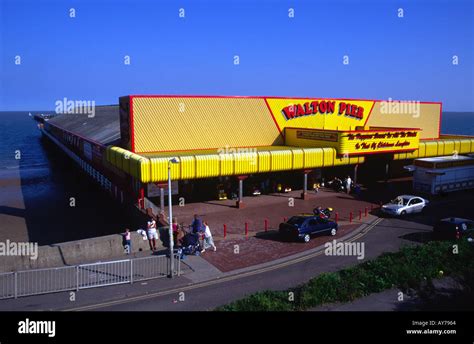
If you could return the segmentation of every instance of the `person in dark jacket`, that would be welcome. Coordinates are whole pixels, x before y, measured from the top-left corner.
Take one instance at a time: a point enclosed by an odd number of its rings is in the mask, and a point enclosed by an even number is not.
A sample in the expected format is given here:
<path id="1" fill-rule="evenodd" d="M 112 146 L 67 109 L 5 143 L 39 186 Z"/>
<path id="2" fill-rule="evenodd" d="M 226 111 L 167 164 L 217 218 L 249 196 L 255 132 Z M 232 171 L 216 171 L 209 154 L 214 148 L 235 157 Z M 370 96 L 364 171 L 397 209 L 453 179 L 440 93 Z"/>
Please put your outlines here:
<path id="1" fill-rule="evenodd" d="M 203 232 L 204 228 L 202 221 L 196 213 L 194 216 L 194 219 L 191 225 L 192 229 L 192 233 L 196 234 L 199 233 Z"/>

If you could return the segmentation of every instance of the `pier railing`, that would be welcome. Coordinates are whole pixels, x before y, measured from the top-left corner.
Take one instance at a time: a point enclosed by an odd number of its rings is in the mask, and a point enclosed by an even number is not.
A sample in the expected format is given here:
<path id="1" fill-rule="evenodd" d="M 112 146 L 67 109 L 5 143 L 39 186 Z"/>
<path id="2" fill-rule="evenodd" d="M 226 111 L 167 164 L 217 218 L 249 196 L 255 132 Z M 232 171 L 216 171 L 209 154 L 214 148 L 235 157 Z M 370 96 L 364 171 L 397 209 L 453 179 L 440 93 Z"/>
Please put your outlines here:
<path id="1" fill-rule="evenodd" d="M 155 256 L 79 265 L 62 267 L 20 271 L 5 273 L 0 273 L 0 299 L 15 298 L 19 297 L 67 291 L 78 291 L 83 289 L 130 283 L 151 279 L 170 276 L 170 259 L 165 255 Z M 180 255 L 175 255 L 175 269 L 172 274 L 180 277 L 181 271 L 181 264 Z"/>

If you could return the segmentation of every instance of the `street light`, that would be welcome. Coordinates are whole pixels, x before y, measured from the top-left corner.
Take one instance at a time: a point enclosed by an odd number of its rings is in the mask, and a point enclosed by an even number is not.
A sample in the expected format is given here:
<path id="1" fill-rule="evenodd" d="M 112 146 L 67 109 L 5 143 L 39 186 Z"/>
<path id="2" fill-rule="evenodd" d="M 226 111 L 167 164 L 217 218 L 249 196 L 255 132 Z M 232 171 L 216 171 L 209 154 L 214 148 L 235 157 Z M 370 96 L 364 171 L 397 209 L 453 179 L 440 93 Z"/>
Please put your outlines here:
<path id="1" fill-rule="evenodd" d="M 174 249 L 173 234 L 172 221 L 173 217 L 172 212 L 172 201 L 171 178 L 171 164 L 176 164 L 180 162 L 178 158 L 173 158 L 168 161 L 168 194 L 169 216 L 169 241 L 170 263 L 170 277 L 173 278 L 174 268 Z"/>

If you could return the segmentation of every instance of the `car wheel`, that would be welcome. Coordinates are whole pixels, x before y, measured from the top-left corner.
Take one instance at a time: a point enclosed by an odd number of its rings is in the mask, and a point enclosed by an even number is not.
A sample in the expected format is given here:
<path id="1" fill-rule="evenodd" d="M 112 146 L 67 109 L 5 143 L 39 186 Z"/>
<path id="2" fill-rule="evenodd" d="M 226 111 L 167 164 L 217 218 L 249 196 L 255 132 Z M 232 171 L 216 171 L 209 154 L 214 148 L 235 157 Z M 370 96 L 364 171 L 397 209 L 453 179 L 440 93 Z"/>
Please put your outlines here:
<path id="1" fill-rule="evenodd" d="M 307 243 L 310 241 L 310 235 L 309 234 L 305 234 L 303 238 L 304 242 Z"/>
<path id="2" fill-rule="evenodd" d="M 337 229 L 336 228 L 332 228 L 330 231 L 331 236 L 335 236 L 337 233 Z"/>
<path id="3" fill-rule="evenodd" d="M 400 214 L 401 216 L 405 216 L 407 214 L 405 210 L 403 210 Z"/>

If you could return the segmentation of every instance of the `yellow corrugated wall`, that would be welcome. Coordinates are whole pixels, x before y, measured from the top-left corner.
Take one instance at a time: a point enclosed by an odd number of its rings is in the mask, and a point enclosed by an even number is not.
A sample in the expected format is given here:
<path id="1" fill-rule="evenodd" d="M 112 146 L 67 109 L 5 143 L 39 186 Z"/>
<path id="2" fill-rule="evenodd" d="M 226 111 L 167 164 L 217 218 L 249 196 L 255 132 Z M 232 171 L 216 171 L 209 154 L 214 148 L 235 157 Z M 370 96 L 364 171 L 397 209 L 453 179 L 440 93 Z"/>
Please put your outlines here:
<path id="1" fill-rule="evenodd" d="M 184 179 L 193 179 L 196 174 L 196 157 L 194 156 L 182 156 L 180 159 L 181 174 L 181 178 Z"/>
<path id="2" fill-rule="evenodd" d="M 133 97 L 134 148 L 137 152 L 180 151 L 202 149 L 222 149 L 240 147 L 269 146 L 283 143 L 279 131 L 271 116 L 264 99 L 256 98 L 217 98 L 195 97 L 137 97 Z"/>
<path id="3" fill-rule="evenodd" d="M 470 152 L 471 150 L 471 142 L 466 140 L 462 140 L 461 142 L 460 140 L 460 146 L 459 151 L 461 154 Z M 474 140 L 472 140 L 473 141 L 474 143 Z"/>
<path id="4" fill-rule="evenodd" d="M 323 166 L 333 166 L 334 162 L 334 158 L 336 154 L 336 153 L 335 149 L 331 148 L 322 148 L 323 152 Z"/>
<path id="5" fill-rule="evenodd" d="M 270 152 L 271 158 L 270 165 L 271 163 L 271 171 L 281 171 L 291 169 L 292 163 L 292 152 L 289 150 L 286 150 L 282 151 L 272 151 Z"/>
<path id="6" fill-rule="evenodd" d="M 236 175 L 243 174 L 249 174 L 258 172 L 258 157 L 257 153 L 243 153 L 239 154 L 233 154 L 235 170 L 234 172 Z"/>
<path id="7" fill-rule="evenodd" d="M 469 138 L 467 137 L 463 138 L 459 138 L 453 139 L 446 139 L 430 141 L 420 141 L 418 150 L 412 153 L 399 153 L 394 155 L 395 160 L 411 159 L 427 157 L 441 156 L 452 155 L 456 153 L 461 154 L 474 153 L 474 139 Z"/>
<path id="8" fill-rule="evenodd" d="M 303 150 L 301 149 L 293 149 L 292 152 L 293 158 L 293 162 L 292 169 L 294 170 L 299 169 L 303 169 L 304 165 L 304 157 Z"/>
<path id="9" fill-rule="evenodd" d="M 195 157 L 196 161 L 196 178 L 204 178 L 215 177 L 220 175 L 220 160 L 219 162 L 220 156 L 218 155 L 199 155 Z"/>
<path id="10" fill-rule="evenodd" d="M 172 180 L 206 178 L 220 176 L 241 175 L 289 170 L 295 170 L 353 164 L 364 162 L 364 157 L 344 157 L 338 156 L 335 148 L 303 148 L 287 149 L 283 148 L 279 150 L 275 149 L 253 153 L 213 154 L 203 155 L 192 155 L 178 156 L 181 161 L 179 164 L 172 164 Z M 163 182 L 168 180 L 167 171 L 169 157 L 155 157 L 150 159 L 117 147 L 107 147 L 106 158 L 111 164 L 135 177 L 144 183 L 153 182 Z M 450 155 L 456 150 L 459 154 L 474 153 L 474 139 L 465 138 L 461 139 L 426 141 L 421 141 L 418 151 L 411 153 L 399 153 L 394 155 L 394 160 Z"/>
<path id="11" fill-rule="evenodd" d="M 420 137 L 422 139 L 431 139 L 438 138 L 439 133 L 441 104 L 437 103 L 413 103 L 414 108 L 409 108 L 405 110 L 414 110 L 413 114 L 400 108 L 398 112 L 394 107 L 397 102 L 390 103 L 388 102 L 376 101 L 371 114 L 366 124 L 367 126 L 380 127 L 396 127 L 421 128 Z M 419 113 L 415 113 L 416 109 L 419 105 Z M 401 104 L 411 104 L 406 102 Z"/>
<path id="12" fill-rule="evenodd" d="M 262 152 L 257 152 L 258 158 L 258 172 L 260 173 L 269 172 L 271 169 L 271 156 L 270 152 L 266 151 Z"/>
<path id="13" fill-rule="evenodd" d="M 224 154 L 220 155 L 221 160 L 220 161 L 220 167 L 221 173 L 223 176 L 232 175 L 234 174 L 234 160 L 233 155 L 229 154 Z"/>

